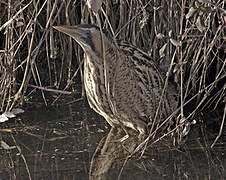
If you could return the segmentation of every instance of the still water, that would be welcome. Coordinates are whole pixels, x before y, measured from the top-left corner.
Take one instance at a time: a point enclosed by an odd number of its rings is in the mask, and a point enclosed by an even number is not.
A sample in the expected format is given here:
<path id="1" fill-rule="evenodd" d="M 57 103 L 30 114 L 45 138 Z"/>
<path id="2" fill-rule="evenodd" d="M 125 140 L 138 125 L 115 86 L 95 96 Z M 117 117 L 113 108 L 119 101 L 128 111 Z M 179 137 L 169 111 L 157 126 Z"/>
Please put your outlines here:
<path id="1" fill-rule="evenodd" d="M 8 149 L 0 148 L 0 180 L 30 180 L 86 180 L 90 179 L 95 180 L 114 180 L 118 179 L 125 180 L 160 180 L 215 179 L 226 179 L 226 141 L 224 135 L 212 150 L 209 146 L 213 143 L 214 137 L 208 136 L 208 133 L 200 127 L 194 127 L 195 130 L 189 133 L 192 134 L 182 146 L 177 148 L 172 146 L 165 140 L 148 148 L 143 154 L 139 153 L 130 155 L 139 144 L 139 139 L 137 134 L 131 136 L 123 142 L 118 141 L 123 137 L 124 132 L 119 129 L 111 129 L 104 119 L 90 109 L 87 103 L 83 100 L 72 103 L 52 107 L 38 106 L 25 107 L 25 113 L 0 125 L 0 140 L 16 148 Z"/>

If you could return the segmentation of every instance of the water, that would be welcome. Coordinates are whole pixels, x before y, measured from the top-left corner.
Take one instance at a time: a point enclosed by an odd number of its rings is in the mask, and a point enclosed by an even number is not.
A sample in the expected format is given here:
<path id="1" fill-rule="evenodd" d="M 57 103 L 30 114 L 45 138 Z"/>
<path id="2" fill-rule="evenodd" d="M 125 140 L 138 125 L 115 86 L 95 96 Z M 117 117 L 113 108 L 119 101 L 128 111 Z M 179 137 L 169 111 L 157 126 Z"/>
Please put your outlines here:
<path id="1" fill-rule="evenodd" d="M 144 180 L 149 179 L 153 180 L 172 179 L 186 179 L 226 179 L 226 154 L 225 156 L 226 143 L 221 143 L 224 139 L 223 137 L 213 150 L 207 146 L 215 139 L 207 137 L 208 133 L 203 132 L 201 128 L 191 133 L 194 135 L 188 138 L 187 142 L 180 148 L 173 147 L 165 140 L 148 148 L 144 155 L 138 154 L 131 156 L 131 152 L 139 145 L 139 139 L 136 133 L 130 132 L 132 135 L 126 140 L 122 142 L 118 141 L 125 135 L 121 129 L 111 129 L 104 119 L 91 110 L 85 101 L 79 101 L 74 103 L 52 107 L 36 106 L 26 107 L 25 113 L 5 123 L 0 124 L 0 139 L 10 146 L 17 146 L 17 148 L 9 150 L 0 149 L 0 180 L 7 180 L 11 179 L 22 180 L 26 179 L 39 180 L 80 180 L 95 179 L 113 180 L 117 179 L 126 180 Z"/>

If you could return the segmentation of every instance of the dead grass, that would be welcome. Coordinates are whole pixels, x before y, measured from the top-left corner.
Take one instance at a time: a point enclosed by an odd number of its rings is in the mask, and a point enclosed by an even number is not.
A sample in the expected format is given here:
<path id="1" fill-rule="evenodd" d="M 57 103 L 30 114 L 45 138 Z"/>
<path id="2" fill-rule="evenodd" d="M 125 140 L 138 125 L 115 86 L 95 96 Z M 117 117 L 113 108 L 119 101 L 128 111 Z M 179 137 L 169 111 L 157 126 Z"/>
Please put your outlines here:
<path id="1" fill-rule="evenodd" d="M 184 121 L 182 122 L 178 120 L 177 125 L 184 122 L 188 119 L 192 119 L 198 114 L 213 111 L 217 111 L 222 112 L 219 117 L 221 127 L 218 138 L 222 132 L 226 110 L 225 105 L 225 86 L 224 82 L 226 78 L 225 55 L 226 44 L 225 43 L 225 30 L 226 22 L 225 2 L 220 0 L 211 3 L 210 1 L 181 1 L 175 0 L 167 1 L 147 1 L 149 0 L 115 1 L 110 0 L 104 2 L 99 13 L 100 20 L 102 28 L 105 29 L 117 39 L 123 39 L 139 47 L 148 53 L 170 77 L 177 83 L 180 91 L 180 111 L 178 117 Z M 65 94 L 73 92 L 74 82 L 78 83 L 83 80 L 82 65 L 83 51 L 69 38 L 53 30 L 51 26 L 65 24 L 70 25 L 74 25 L 82 23 L 87 23 L 98 24 L 96 18 L 86 5 L 85 1 L 73 1 L 69 0 L 61 1 L 53 0 L 33 1 L 26 0 L 12 2 L 0 1 L 0 8 L 1 15 L 0 22 L 0 35 L 1 39 L 0 50 L 0 101 L 1 111 L 7 111 L 19 103 L 23 103 L 26 96 L 32 93 L 34 89 L 39 89 L 46 104 L 46 94 L 51 91 L 60 94 Z M 82 96 L 84 95 L 84 87 L 81 88 Z"/>

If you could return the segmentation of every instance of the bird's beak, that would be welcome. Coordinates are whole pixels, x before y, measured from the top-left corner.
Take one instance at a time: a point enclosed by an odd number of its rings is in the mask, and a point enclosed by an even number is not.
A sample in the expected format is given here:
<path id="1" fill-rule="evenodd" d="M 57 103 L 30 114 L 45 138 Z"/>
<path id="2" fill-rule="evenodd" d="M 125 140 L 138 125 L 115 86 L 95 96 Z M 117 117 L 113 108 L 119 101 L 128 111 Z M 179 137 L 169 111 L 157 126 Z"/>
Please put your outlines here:
<path id="1" fill-rule="evenodd" d="M 73 38 L 76 30 L 76 28 L 72 26 L 53 26 L 54 29 L 55 27 L 55 29 L 68 35 Z"/>
<path id="2" fill-rule="evenodd" d="M 53 26 L 53 28 L 57 29 L 59 31 L 64 33 L 68 35 L 78 42 L 81 46 L 82 46 L 86 45 L 84 46 L 90 45 L 90 40 L 88 35 L 89 33 L 88 31 L 80 27 L 74 26 Z"/>

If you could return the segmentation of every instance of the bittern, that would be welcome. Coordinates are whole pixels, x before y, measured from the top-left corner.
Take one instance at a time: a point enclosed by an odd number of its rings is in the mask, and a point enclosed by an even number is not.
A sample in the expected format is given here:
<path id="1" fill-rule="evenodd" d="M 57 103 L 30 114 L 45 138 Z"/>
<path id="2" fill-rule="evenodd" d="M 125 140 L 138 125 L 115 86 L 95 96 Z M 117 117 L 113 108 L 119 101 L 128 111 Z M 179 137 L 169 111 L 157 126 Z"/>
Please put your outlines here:
<path id="1" fill-rule="evenodd" d="M 173 84 L 168 83 L 168 86 L 163 93 L 165 79 L 163 74 L 155 62 L 143 51 L 127 43 L 120 43 L 102 32 L 97 26 L 88 24 L 82 24 L 75 26 L 54 26 L 55 29 L 68 35 L 74 39 L 82 48 L 85 54 L 84 61 L 84 81 L 85 89 L 89 105 L 93 109 L 98 113 L 103 116 L 112 127 L 117 126 L 129 127 L 137 131 L 141 134 L 145 134 L 154 122 L 158 124 L 162 122 L 176 109 L 177 105 L 176 91 Z M 165 124 L 169 124 L 170 120 L 167 120 Z"/>

